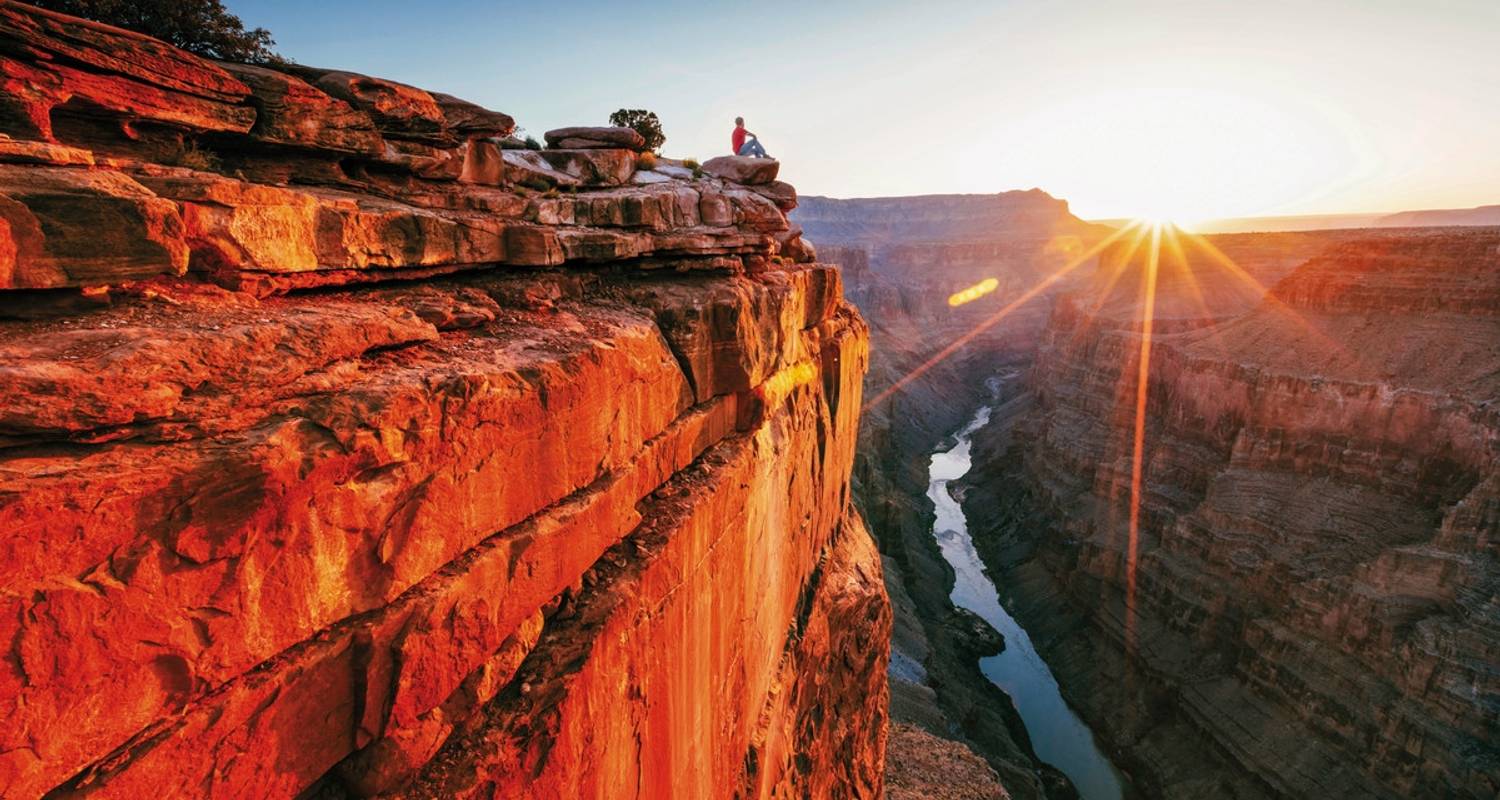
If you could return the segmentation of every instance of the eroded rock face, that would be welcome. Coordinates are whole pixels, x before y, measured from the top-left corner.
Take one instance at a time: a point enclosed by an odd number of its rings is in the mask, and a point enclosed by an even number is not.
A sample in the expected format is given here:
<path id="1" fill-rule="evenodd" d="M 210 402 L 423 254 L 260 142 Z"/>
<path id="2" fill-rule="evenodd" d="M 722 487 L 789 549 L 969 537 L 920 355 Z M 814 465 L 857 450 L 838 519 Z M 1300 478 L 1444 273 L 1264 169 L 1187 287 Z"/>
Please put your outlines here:
<path id="1" fill-rule="evenodd" d="M 514 165 L 490 139 L 510 133 L 511 118 L 444 96 L 352 73 L 218 66 L 134 35 L 6 3 L 3 57 L 38 70 L 61 69 L 35 48 L 70 48 L 70 78 L 102 97 L 154 88 L 164 107 L 189 94 L 246 124 L 233 130 L 117 104 L 47 130 L 7 122 L 0 157 L 0 410 L 0 637 L 9 653 L 0 669 L 0 791 L 5 797 L 294 796 L 721 797 L 878 796 L 883 781 L 889 612 L 877 553 L 850 501 L 850 477 L 868 347 L 865 324 L 843 297 L 839 271 L 787 243 L 788 222 L 775 200 L 714 178 L 625 185 L 635 164 L 629 149 L 549 150 Z M 187 165 L 152 157 L 160 142 L 206 148 Z M 549 192 L 513 177 L 556 173 Z M 141 139 L 116 135 L 141 123 Z"/>
<path id="2" fill-rule="evenodd" d="M 1140 305 L 1086 291 L 1058 302 L 1024 396 L 976 439 L 976 467 L 964 490 L 972 531 L 1069 698 L 1104 737 L 1122 749 L 1133 777 L 1154 796 L 1491 797 L 1500 789 L 1496 664 L 1500 661 L 1500 568 L 1497 559 L 1500 360 L 1500 232 L 1489 229 L 1338 233 L 1321 253 L 1286 271 L 1275 258 L 1239 258 L 1271 289 L 1241 311 L 1159 326 L 1150 364 L 1135 604 L 1129 607 L 1128 531 Z M 1191 296 L 1167 297 L 1167 309 L 1196 306 Z M 1253 237 L 1226 238 L 1228 245 L 1253 252 Z M 1286 241 L 1270 241 L 1262 254 L 1279 252 Z"/>

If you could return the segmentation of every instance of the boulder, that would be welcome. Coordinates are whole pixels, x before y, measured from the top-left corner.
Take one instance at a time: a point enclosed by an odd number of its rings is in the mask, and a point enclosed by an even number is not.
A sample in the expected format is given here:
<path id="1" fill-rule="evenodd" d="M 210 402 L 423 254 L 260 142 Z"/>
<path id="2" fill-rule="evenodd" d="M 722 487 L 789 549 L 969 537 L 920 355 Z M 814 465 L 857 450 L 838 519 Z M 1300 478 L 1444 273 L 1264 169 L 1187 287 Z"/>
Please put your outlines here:
<path id="1" fill-rule="evenodd" d="M 797 263 L 810 263 L 817 261 L 817 251 L 811 242 L 803 238 L 803 232 L 800 226 L 793 225 L 787 230 L 776 234 L 775 238 L 779 245 L 781 255 Z"/>
<path id="2" fill-rule="evenodd" d="M 635 171 L 636 161 L 635 153 L 627 149 L 614 148 L 610 149 L 550 149 L 537 152 L 552 168 L 577 178 L 583 186 L 619 186 L 628 182 Z"/>
<path id="3" fill-rule="evenodd" d="M 945 627 L 952 633 L 956 640 L 956 645 L 977 657 L 986 657 L 996 655 L 1005 650 L 1005 640 L 1003 635 L 981 616 L 963 607 L 954 607 L 944 622 Z"/>
<path id="4" fill-rule="evenodd" d="M 756 185 L 753 190 L 758 194 L 774 202 L 778 208 L 785 212 L 789 212 L 797 207 L 798 202 L 795 187 L 788 183 L 777 180 L 761 185 Z"/>
<path id="5" fill-rule="evenodd" d="M 623 148 L 640 152 L 646 149 L 645 140 L 639 133 L 629 127 L 566 127 L 545 132 L 544 137 L 549 147 L 560 149 L 594 149 Z"/>
<path id="6" fill-rule="evenodd" d="M 775 181 L 779 172 L 779 162 L 774 159 L 730 155 L 713 158 L 703 164 L 702 169 L 709 174 L 729 181 L 746 185 L 759 185 L 770 184 Z"/>
<path id="7" fill-rule="evenodd" d="M 579 178 L 554 168 L 542 157 L 542 152 L 525 149 L 503 149 L 501 155 L 504 171 L 504 181 L 511 185 L 543 190 L 555 187 L 577 187 L 581 182 Z"/>

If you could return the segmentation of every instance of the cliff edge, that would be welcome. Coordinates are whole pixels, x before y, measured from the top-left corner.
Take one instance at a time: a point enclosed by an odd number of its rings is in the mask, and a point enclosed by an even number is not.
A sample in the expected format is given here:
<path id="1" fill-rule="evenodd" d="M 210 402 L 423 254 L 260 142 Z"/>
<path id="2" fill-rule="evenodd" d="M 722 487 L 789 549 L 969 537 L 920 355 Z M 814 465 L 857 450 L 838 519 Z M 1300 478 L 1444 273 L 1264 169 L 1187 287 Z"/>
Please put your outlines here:
<path id="1" fill-rule="evenodd" d="M 849 499 L 868 335 L 833 266 L 819 264 L 786 220 L 796 191 L 759 170 L 733 181 L 646 157 L 622 129 L 560 131 L 546 150 L 518 146 L 511 117 L 447 96 L 345 71 L 213 63 L 137 34 L 8 2 L 0 7 L 0 435 L 0 642 L 0 795 L 7 797 L 876 797 L 882 790 L 890 614 L 877 553 Z"/>

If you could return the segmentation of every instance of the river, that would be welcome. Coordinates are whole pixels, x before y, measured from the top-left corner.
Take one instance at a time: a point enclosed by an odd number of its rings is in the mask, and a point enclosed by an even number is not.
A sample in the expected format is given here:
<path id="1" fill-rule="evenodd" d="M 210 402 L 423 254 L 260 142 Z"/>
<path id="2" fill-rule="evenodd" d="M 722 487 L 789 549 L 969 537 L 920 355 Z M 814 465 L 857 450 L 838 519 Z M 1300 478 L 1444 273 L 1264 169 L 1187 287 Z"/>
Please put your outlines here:
<path id="1" fill-rule="evenodd" d="M 1123 794 L 1124 778 L 1099 748 L 1090 729 L 1063 700 L 1053 674 L 1034 647 L 1026 631 L 1005 611 L 974 547 L 961 507 L 948 493 L 949 482 L 963 476 L 971 467 L 970 435 L 988 421 L 991 408 L 982 407 L 960 433 L 954 448 L 932 455 L 928 496 L 936 506 L 935 536 L 943 555 L 957 574 L 951 602 L 981 616 L 1005 637 L 1005 650 L 999 655 L 979 660 L 982 672 L 1011 698 L 1024 723 L 1038 757 L 1066 774 L 1085 800 L 1119 800 Z"/>

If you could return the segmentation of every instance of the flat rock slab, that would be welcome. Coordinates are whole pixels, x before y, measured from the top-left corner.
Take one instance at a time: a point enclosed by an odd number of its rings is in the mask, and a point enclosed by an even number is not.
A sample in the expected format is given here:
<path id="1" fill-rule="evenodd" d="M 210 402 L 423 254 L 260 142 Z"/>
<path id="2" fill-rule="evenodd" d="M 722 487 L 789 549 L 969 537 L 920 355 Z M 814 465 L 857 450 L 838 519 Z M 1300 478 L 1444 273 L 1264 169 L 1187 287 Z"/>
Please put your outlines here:
<path id="1" fill-rule="evenodd" d="M 646 143 L 642 135 L 629 127 L 566 127 L 545 132 L 544 137 L 549 147 L 565 149 L 625 148 L 639 152 L 646 150 Z"/>
<path id="2" fill-rule="evenodd" d="M 726 180 L 746 185 L 758 185 L 769 184 L 776 180 L 779 173 L 779 161 L 767 158 L 755 158 L 743 156 L 721 156 L 709 160 L 702 165 L 702 169 L 707 173 Z"/>

